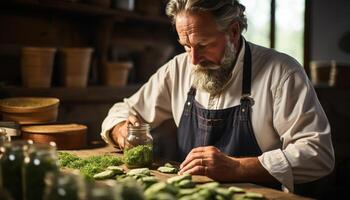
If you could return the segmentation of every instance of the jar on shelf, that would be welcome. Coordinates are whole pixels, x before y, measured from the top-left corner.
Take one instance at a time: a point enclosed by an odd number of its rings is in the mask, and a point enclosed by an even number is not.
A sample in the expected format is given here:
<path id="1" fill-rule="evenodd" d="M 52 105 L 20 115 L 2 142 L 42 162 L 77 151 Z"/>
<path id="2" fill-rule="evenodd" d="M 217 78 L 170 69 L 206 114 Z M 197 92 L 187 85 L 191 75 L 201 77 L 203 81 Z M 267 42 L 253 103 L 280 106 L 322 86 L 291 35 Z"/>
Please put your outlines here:
<path id="1" fill-rule="evenodd" d="M 153 139 L 150 133 L 150 124 L 143 123 L 138 126 L 134 126 L 131 124 L 128 125 L 128 134 L 124 141 L 124 161 L 128 168 L 132 168 L 147 167 L 152 165 L 153 159 Z"/>
<path id="2" fill-rule="evenodd" d="M 44 179 L 46 174 L 50 172 L 53 173 L 58 173 L 59 169 L 58 164 L 58 160 L 55 143 L 51 142 L 50 144 L 36 144 L 30 145 L 25 154 L 24 161 L 22 169 L 23 183 L 22 188 L 23 186 L 23 196 L 25 200 L 42 200 L 44 192 L 45 184 Z"/>
<path id="3" fill-rule="evenodd" d="M 6 142 L 1 146 L 0 151 L 1 156 L 0 160 L 1 170 L 1 183 L 3 188 L 6 189 L 9 194 L 15 199 L 22 199 L 22 169 L 24 158 L 25 151 L 31 143 L 31 142 L 19 140 L 18 141 Z"/>

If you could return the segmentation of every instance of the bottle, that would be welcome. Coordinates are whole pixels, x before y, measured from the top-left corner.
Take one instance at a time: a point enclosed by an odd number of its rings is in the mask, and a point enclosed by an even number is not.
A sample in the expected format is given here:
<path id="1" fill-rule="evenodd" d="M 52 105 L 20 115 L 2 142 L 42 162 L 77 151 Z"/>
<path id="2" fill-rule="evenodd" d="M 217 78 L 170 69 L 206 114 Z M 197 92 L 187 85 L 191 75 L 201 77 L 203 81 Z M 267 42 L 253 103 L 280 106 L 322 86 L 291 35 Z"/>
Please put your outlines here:
<path id="1" fill-rule="evenodd" d="M 1 183 L 4 189 L 6 189 L 11 196 L 15 199 L 22 199 L 22 167 L 24 159 L 25 149 L 33 142 L 19 140 L 18 141 L 8 142 L 3 143 L 0 149 L 1 155 L 0 161 L 1 169 Z"/>
<path id="2" fill-rule="evenodd" d="M 117 183 L 116 181 L 112 180 L 105 180 L 102 184 L 98 182 L 90 182 L 88 185 L 87 194 L 87 198 L 84 199 L 99 200 L 115 200 L 128 199 L 121 196 L 127 191 L 125 189 L 123 192 L 122 184 L 125 184 L 123 183 Z M 135 200 L 136 200 L 133 195 L 133 198 L 129 198 Z M 136 191 L 132 190 L 132 194 Z"/>
<path id="3" fill-rule="evenodd" d="M 51 142 L 48 144 L 36 144 L 30 145 L 25 154 L 24 161 L 22 168 L 22 173 L 23 181 L 22 179 L 23 194 L 24 200 L 42 200 L 44 192 L 45 184 L 44 179 L 46 174 L 49 172 L 58 174 L 59 169 L 58 164 L 58 160 L 55 143 Z"/>
<path id="4" fill-rule="evenodd" d="M 50 172 L 46 174 L 45 179 L 45 188 L 43 196 L 43 200 L 57 200 L 61 199 L 68 200 L 87 200 L 86 192 L 87 194 L 86 183 L 84 177 L 79 174 L 79 170 L 73 170 L 71 171 L 60 171 L 58 174 Z"/>
<path id="5" fill-rule="evenodd" d="M 128 134 L 124 141 L 124 162 L 128 168 L 134 168 L 147 167 L 152 165 L 153 159 L 153 139 L 150 133 L 150 124 L 143 123 L 138 126 L 134 126 L 131 124 L 128 125 Z"/>

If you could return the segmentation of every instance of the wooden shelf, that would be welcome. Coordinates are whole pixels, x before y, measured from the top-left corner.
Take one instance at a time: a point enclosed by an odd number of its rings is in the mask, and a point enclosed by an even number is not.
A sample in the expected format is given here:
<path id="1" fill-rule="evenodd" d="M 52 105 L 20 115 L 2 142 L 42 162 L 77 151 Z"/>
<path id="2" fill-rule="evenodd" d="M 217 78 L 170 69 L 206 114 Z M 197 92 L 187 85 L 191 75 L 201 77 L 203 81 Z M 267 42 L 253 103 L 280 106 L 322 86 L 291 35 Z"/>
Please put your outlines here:
<path id="1" fill-rule="evenodd" d="M 143 50 L 146 45 L 160 45 L 161 38 L 169 39 L 173 34 L 170 20 L 163 16 L 148 15 L 126 10 L 109 8 L 87 3 L 73 2 L 66 0 L 7 0 L 5 1 L 0 1 L 1 20 L 7 21 L 1 26 L 5 28 L 1 38 L 3 42 L 0 46 L 0 57 L 6 59 L 2 64 L 6 69 L 4 74 L 12 74 L 11 76 L 7 75 L 0 76 L 0 82 L 19 85 L 20 81 L 20 51 L 23 46 L 48 46 L 61 47 L 90 46 L 94 48 L 94 52 L 91 65 L 92 78 L 91 82 L 99 84 L 103 82 L 104 65 L 113 58 L 108 57 L 111 46 L 117 44 L 123 44 L 126 50 L 128 47 L 139 50 Z M 44 92 L 47 90 L 18 89 L 14 88 L 18 95 L 30 95 L 28 91 L 32 91 L 38 95 L 56 94 L 54 93 Z M 67 90 L 72 91 L 70 88 L 50 88 L 49 90 L 53 90 L 60 94 Z M 176 43 L 175 38 L 170 40 L 171 45 Z M 140 36 L 147 39 L 139 40 L 135 37 Z M 96 89 L 97 94 L 104 89 Z M 88 91 L 95 92 L 91 87 Z M 151 32 L 156 29 L 156 33 Z M 139 51 L 136 53 L 143 53 Z"/>
<path id="2" fill-rule="evenodd" d="M 134 93 L 142 86 L 140 85 L 128 85 L 122 87 L 100 86 L 92 86 L 84 88 L 74 88 L 62 87 L 40 88 L 35 88 L 13 87 L 4 87 L 0 88 L 0 98 L 17 97 L 39 97 L 54 97 L 58 98 L 62 101 L 67 102 L 114 102 L 121 101 L 123 98 L 131 96 Z"/>
<path id="3" fill-rule="evenodd" d="M 91 4 L 83 3 L 77 3 L 65 1 L 51 0 L 13 0 L 9 1 L 0 1 L 0 5 L 4 8 L 5 6 L 15 8 L 21 7 L 27 9 L 32 9 L 50 11 L 65 12 L 76 13 L 86 15 L 106 17 L 111 17 L 117 21 L 134 20 L 148 22 L 157 23 L 166 25 L 170 25 L 170 20 L 163 16 L 155 16 L 140 14 L 133 11 L 124 10 L 120 9 L 114 9 Z"/>

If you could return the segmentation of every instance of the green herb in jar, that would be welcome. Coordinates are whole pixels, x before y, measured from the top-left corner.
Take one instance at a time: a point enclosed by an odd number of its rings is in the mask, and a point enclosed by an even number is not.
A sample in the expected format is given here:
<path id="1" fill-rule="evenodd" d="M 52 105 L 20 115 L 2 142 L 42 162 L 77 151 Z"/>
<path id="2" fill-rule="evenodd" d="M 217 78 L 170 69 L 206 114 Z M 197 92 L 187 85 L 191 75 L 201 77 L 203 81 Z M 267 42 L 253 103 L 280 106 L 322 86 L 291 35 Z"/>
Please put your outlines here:
<path id="1" fill-rule="evenodd" d="M 124 150 L 124 162 L 129 168 L 133 168 L 142 167 L 148 166 L 152 164 L 153 152 L 153 145 L 141 145 L 127 149 Z"/>

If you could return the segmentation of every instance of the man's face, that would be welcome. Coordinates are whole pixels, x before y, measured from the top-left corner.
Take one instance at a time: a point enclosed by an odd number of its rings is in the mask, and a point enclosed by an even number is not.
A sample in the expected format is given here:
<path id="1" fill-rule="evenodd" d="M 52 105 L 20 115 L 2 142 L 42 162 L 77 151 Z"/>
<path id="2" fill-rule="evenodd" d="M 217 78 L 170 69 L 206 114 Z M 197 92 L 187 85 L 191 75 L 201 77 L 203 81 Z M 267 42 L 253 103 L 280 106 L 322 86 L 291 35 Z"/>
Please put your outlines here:
<path id="1" fill-rule="evenodd" d="M 189 55 L 194 66 L 193 72 L 194 74 L 194 80 L 193 85 L 198 89 L 204 90 L 214 95 L 220 92 L 224 87 L 231 75 L 232 66 L 236 55 L 236 51 L 227 34 L 218 30 L 217 26 L 213 18 L 207 13 L 202 12 L 198 13 L 182 13 L 176 17 L 176 27 L 179 37 L 179 41 L 184 47 L 186 51 Z"/>

